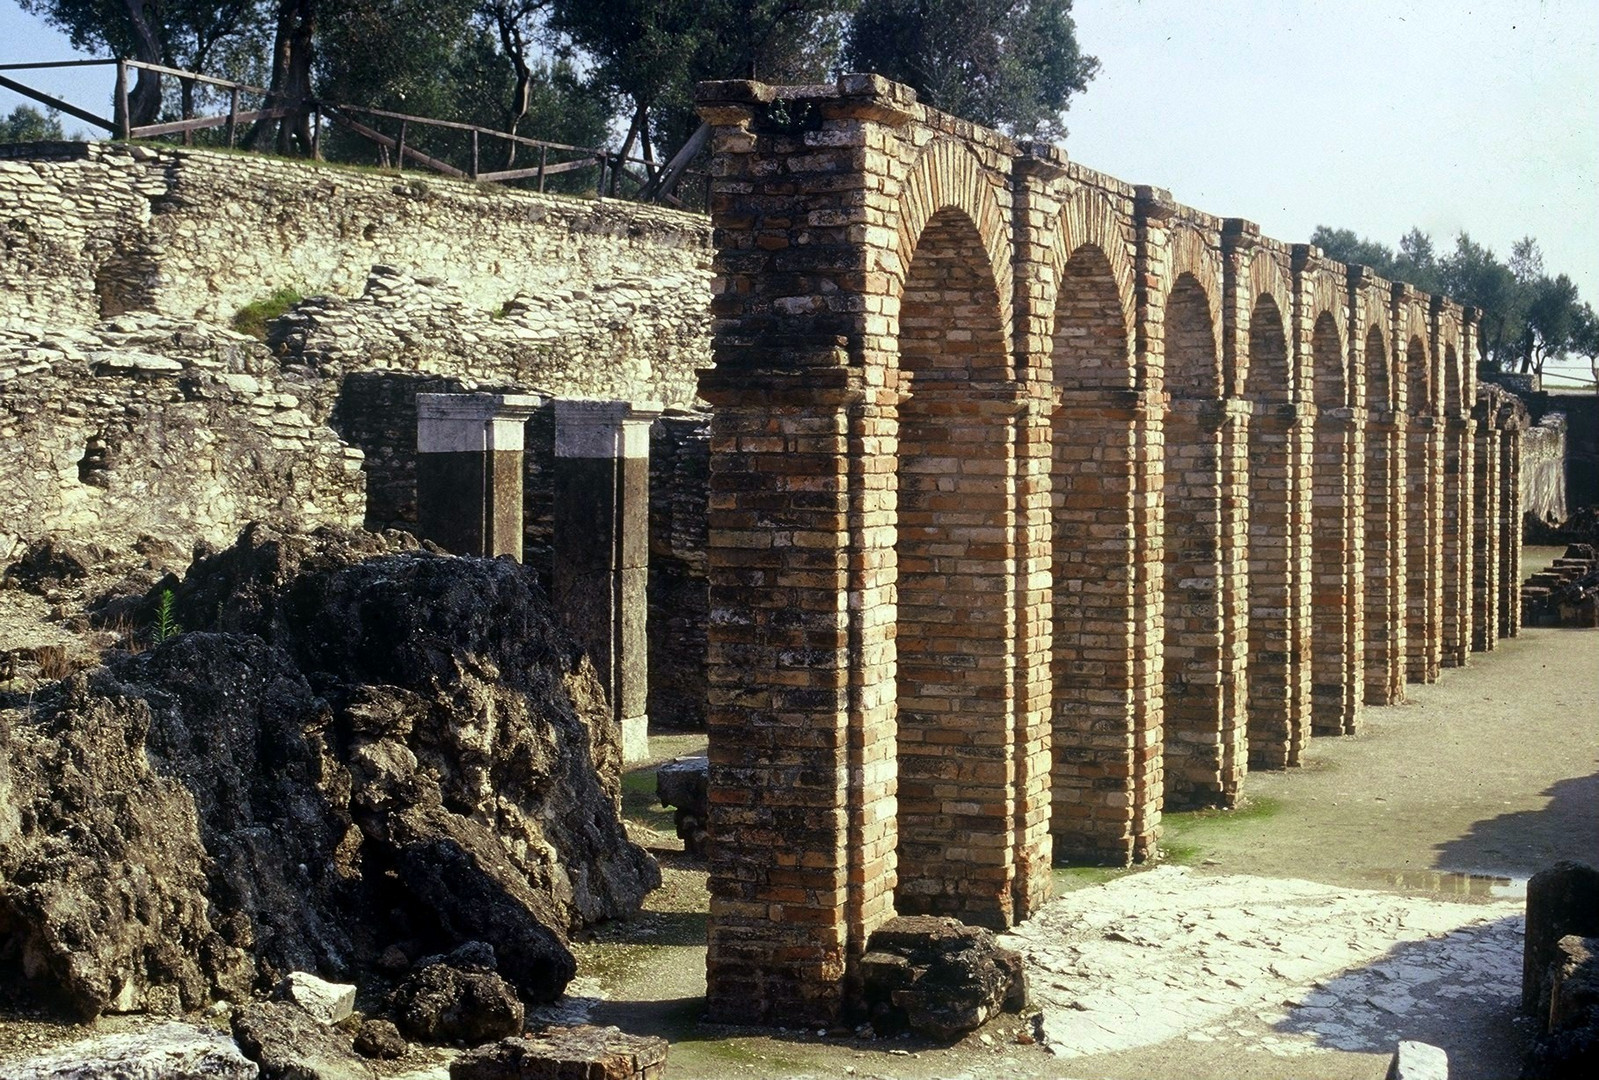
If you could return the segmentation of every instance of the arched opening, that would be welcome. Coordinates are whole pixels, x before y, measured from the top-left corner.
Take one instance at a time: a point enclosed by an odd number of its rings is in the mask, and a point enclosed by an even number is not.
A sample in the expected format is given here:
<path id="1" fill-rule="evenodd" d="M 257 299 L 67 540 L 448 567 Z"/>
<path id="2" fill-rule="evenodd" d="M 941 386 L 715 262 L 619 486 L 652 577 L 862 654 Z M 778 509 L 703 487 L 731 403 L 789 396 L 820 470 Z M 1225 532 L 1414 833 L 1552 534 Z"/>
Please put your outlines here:
<path id="1" fill-rule="evenodd" d="M 1012 819 L 1009 803 L 1011 658 L 1007 653 L 1013 520 L 1006 479 L 1013 467 L 1013 428 L 1006 418 L 987 415 L 972 383 L 1006 376 L 1008 359 L 996 286 L 976 228 L 962 212 L 947 208 L 928 221 L 912 257 L 900 308 L 899 363 L 911 394 L 900 406 L 897 555 L 898 881 L 894 903 L 901 914 L 945 914 L 994 927 L 1010 924 Z"/>
<path id="2" fill-rule="evenodd" d="M 1397 572 L 1401 555 L 1397 548 L 1397 519 L 1403 497 L 1397 483 L 1398 448 L 1391 367 L 1383 328 L 1374 324 L 1366 335 L 1364 350 L 1367 379 L 1365 445 L 1365 488 L 1364 595 L 1366 645 L 1365 702 L 1382 706 L 1395 703 L 1402 697 L 1402 669 L 1397 662 L 1402 626 L 1401 598 L 1397 591 Z"/>
<path id="3" fill-rule="evenodd" d="M 1132 480 L 1137 415 L 1128 318 L 1111 264 L 1101 248 L 1087 243 L 1073 251 L 1063 271 L 1055 313 L 1051 366 L 1059 398 L 1052 429 L 1053 571 L 1053 801 L 1051 825 L 1057 857 L 1072 861 L 1119 864 L 1145 855 L 1153 825 L 1141 819 L 1139 783 L 1149 765 L 1137 745 L 1145 736 L 1137 696 L 1139 673 L 1134 613 L 1137 596 L 1135 506 Z"/>
<path id="4" fill-rule="evenodd" d="M 1296 646 L 1292 588 L 1295 481 L 1291 449 L 1293 420 L 1291 414 L 1292 387 L 1287 336 L 1280 307 L 1270 294 L 1261 294 L 1252 308 L 1249 330 L 1249 356 L 1245 392 L 1252 409 L 1249 431 L 1249 525 L 1248 529 L 1249 605 L 1247 688 L 1249 764 L 1250 768 L 1283 768 L 1298 764 L 1303 738 L 1294 701 L 1293 661 Z"/>
<path id="5" fill-rule="evenodd" d="M 1407 680 L 1420 683 L 1435 681 L 1438 662 L 1433 653 L 1437 640 L 1438 615 L 1433 600 L 1436 578 L 1434 554 L 1438 531 L 1434 518 L 1439 507 L 1434 480 L 1435 465 L 1432 384 L 1426 347 L 1419 335 L 1410 338 L 1405 356 L 1408 424 L 1406 443 L 1406 562 Z"/>
<path id="6" fill-rule="evenodd" d="M 1349 734 L 1355 729 L 1355 708 L 1363 695 L 1351 694 L 1351 683 L 1361 675 L 1359 643 L 1352 632 L 1352 606 L 1360 601 L 1354 587 L 1359 532 L 1351 495 L 1356 465 L 1353 421 L 1349 412 L 1347 362 L 1338 325 L 1332 313 L 1323 311 L 1314 324 L 1311 344 L 1314 400 L 1316 411 L 1312 472 L 1311 552 L 1312 562 L 1311 612 L 1312 658 L 1311 722 L 1313 735 Z"/>
<path id="7" fill-rule="evenodd" d="M 1239 737 L 1224 680 L 1224 654 L 1229 640 L 1223 618 L 1223 527 L 1224 523 L 1223 428 L 1225 418 L 1220 399 L 1222 381 L 1211 302 L 1195 276 L 1185 273 L 1178 277 L 1165 308 L 1165 383 L 1171 398 L 1164 429 L 1164 542 L 1163 735 L 1164 795 L 1168 807 L 1228 806 L 1236 800 L 1239 777 L 1236 760 Z"/>

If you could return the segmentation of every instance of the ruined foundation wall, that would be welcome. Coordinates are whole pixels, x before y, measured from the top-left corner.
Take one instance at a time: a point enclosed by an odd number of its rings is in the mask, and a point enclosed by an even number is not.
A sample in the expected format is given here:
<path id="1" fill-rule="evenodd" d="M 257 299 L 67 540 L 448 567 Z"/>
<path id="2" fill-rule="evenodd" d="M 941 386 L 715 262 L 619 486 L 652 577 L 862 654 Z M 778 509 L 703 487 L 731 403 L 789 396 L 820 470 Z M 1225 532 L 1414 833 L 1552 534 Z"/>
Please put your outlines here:
<path id="1" fill-rule="evenodd" d="M 327 522 L 381 526 L 414 522 L 414 396 L 417 391 L 498 388 L 692 405 L 695 370 L 708 365 L 709 225 L 702 217 L 636 204 L 542 196 L 452 181 L 189 150 L 94 144 L 35 144 L 5 149 L 0 162 L 0 463 L 14 480 L 0 496 L 0 563 L 30 538 L 55 533 L 114 543 L 142 534 L 222 542 L 251 517 L 294 529 Z M 287 288 L 309 297 L 269 325 L 268 348 L 227 328 L 239 309 Z M 547 549 L 547 529 L 534 510 L 529 521 L 529 553 Z"/>
<path id="2" fill-rule="evenodd" d="M 1561 413 L 1548 413 L 1526 431 L 1523 440 L 1520 489 L 1523 512 L 1547 522 L 1564 522 L 1568 516 L 1566 475 L 1568 440 L 1567 417 Z"/>

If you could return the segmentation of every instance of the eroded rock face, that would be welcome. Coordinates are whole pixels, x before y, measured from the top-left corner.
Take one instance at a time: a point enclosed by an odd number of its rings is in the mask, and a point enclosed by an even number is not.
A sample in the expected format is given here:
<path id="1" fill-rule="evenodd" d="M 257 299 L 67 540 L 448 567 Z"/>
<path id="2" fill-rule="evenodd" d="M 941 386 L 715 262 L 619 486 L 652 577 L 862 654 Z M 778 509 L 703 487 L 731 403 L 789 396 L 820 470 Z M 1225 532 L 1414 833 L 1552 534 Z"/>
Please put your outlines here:
<path id="1" fill-rule="evenodd" d="M 0 962 L 58 993 L 83 1016 L 111 1009 L 178 1009 L 267 989 L 294 970 L 353 982 L 395 944 L 441 952 L 467 939 L 492 944 L 503 976 L 529 1001 L 556 998 L 574 970 L 564 936 L 574 926 L 633 913 L 660 876 L 650 856 L 627 840 L 617 816 L 621 752 L 597 682 L 558 628 L 528 572 L 512 562 L 454 558 L 420 550 L 414 540 L 357 533 L 292 537 L 252 528 L 232 548 L 195 564 L 177 591 L 178 619 L 189 631 L 159 647 L 67 681 L 54 698 L 0 717 Z"/>

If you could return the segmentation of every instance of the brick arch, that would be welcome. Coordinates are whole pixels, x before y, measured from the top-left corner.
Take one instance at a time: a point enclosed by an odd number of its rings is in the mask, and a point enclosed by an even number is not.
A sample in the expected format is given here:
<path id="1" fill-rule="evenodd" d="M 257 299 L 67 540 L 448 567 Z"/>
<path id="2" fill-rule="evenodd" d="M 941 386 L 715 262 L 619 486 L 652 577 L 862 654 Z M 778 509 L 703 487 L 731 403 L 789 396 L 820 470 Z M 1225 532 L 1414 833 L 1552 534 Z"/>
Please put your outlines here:
<path id="1" fill-rule="evenodd" d="M 1403 351 L 1398 358 L 1404 374 L 1403 383 L 1406 390 L 1406 412 L 1412 417 L 1430 415 L 1435 411 L 1433 368 L 1425 337 L 1416 333 L 1411 333 L 1405 342 Z"/>
<path id="2" fill-rule="evenodd" d="M 1366 377 L 1366 407 L 1372 410 L 1392 410 L 1396 408 L 1396 385 L 1393 377 L 1394 365 L 1388 351 L 1389 335 L 1385 325 L 1369 323 L 1364 346 Z"/>
<path id="3" fill-rule="evenodd" d="M 1363 581 L 1363 566 L 1359 575 L 1353 572 L 1360 555 L 1357 545 L 1362 534 L 1357 516 L 1363 512 L 1354 499 L 1356 483 L 1357 428 L 1347 408 L 1351 399 L 1351 382 L 1345 336 L 1346 323 L 1331 308 L 1318 311 L 1311 329 L 1310 349 L 1315 415 L 1311 464 L 1312 509 L 1310 518 L 1312 674 L 1311 718 L 1313 735 L 1353 734 L 1361 693 L 1352 684 L 1363 675 L 1363 644 L 1357 634 L 1355 581 Z"/>
<path id="4" fill-rule="evenodd" d="M 1290 357 L 1290 351 L 1283 297 L 1273 289 L 1257 293 L 1250 315 L 1248 358 L 1244 391 L 1246 398 L 1254 404 L 1287 403 L 1295 398 Z"/>
<path id="5" fill-rule="evenodd" d="M 1000 326 L 1010 327 L 1013 290 L 1012 255 L 1013 242 L 1008 217 L 1001 208 L 985 168 L 969 149 L 946 139 L 938 139 L 925 148 L 902 181 L 899 192 L 896 241 L 891 264 L 891 299 L 905 287 L 912 263 L 923 244 L 923 232 L 936 220 L 948 220 L 951 209 L 966 217 L 979 242 L 972 255 L 980 253 L 996 295 Z"/>
<path id="6" fill-rule="evenodd" d="M 1349 405 L 1350 399 L 1350 385 L 1348 356 L 1342 322 L 1328 309 L 1322 309 L 1316 316 L 1312 327 L 1310 356 L 1312 375 L 1313 402 L 1320 408 L 1336 408 Z"/>
<path id="7" fill-rule="evenodd" d="M 1058 386 L 1131 387 L 1135 382 L 1131 342 L 1135 306 L 1134 267 L 1125 232 L 1125 219 L 1109 199 L 1081 184 L 1064 203 L 1051 229 L 1048 291 L 1057 301 L 1046 311 L 1045 331 L 1053 343 L 1051 351 L 1052 381 Z M 1092 342 L 1076 336 L 1085 327 L 1092 327 Z"/>
<path id="8" fill-rule="evenodd" d="M 1248 767 L 1278 769 L 1298 764 L 1302 743 L 1292 666 L 1296 645 L 1292 582 L 1297 560 L 1292 539 L 1298 521 L 1294 492 L 1296 477 L 1292 456 L 1294 434 L 1283 408 L 1294 400 L 1286 310 L 1288 297 L 1286 276 L 1264 288 L 1259 276 L 1254 279 L 1257 291 L 1250 315 L 1246 394 L 1253 410 L 1248 431 L 1248 634 L 1249 648 L 1246 662 Z"/>
<path id="9" fill-rule="evenodd" d="M 1014 823 L 1007 808 L 1007 757 L 1011 748 L 1008 701 L 1012 677 L 1004 647 L 1012 611 L 998 599 L 1014 593 L 1014 573 L 1006 559 L 1016 515 L 1004 487 L 993 482 L 1013 467 L 1014 434 L 1009 417 L 985 400 L 979 383 L 1005 380 L 1010 370 L 1002 308 L 978 227 L 965 209 L 949 204 L 921 222 L 906 272 L 898 323 L 898 364 L 908 386 L 898 410 L 895 641 L 896 752 L 898 780 L 895 908 L 902 914 L 940 914 L 995 927 L 1008 926 L 1012 916 Z"/>
<path id="10" fill-rule="evenodd" d="M 1292 279 L 1281 261 L 1268 253 L 1257 251 L 1249 260 L 1246 281 L 1251 302 L 1250 347 L 1236 358 L 1239 370 L 1231 374 L 1232 383 L 1245 398 L 1255 402 L 1292 400 L 1295 394 L 1286 335 L 1286 313 L 1292 311 Z M 1283 341 L 1283 350 L 1280 370 L 1275 367 L 1263 377 L 1255 372 L 1253 366 L 1258 352 L 1267 363 L 1275 353 L 1262 339 L 1257 349 L 1254 313 L 1262 311 L 1261 300 L 1270 301 L 1268 314 L 1275 313 L 1275 329 L 1266 327 L 1265 335 L 1277 334 Z M 1281 396 L 1262 396 L 1267 386 L 1280 388 Z"/>
<path id="11" fill-rule="evenodd" d="M 1165 307 L 1165 386 L 1171 397 L 1192 400 L 1212 400 L 1222 396 L 1222 379 L 1220 363 L 1219 328 L 1210 296 L 1195 274 L 1185 271 L 1176 277 Z"/>
<path id="12" fill-rule="evenodd" d="M 1298 368 L 1307 381 L 1301 386 L 1302 398 L 1323 408 L 1349 404 L 1350 375 L 1348 351 L 1345 347 L 1346 297 L 1331 272 L 1308 272 L 1299 279 L 1305 292 L 1301 299 L 1307 324 L 1311 329 L 1310 339 L 1302 339 L 1308 350 L 1298 358 Z M 1331 333 L 1331 338 L 1323 337 L 1318 348 L 1318 336 Z"/>

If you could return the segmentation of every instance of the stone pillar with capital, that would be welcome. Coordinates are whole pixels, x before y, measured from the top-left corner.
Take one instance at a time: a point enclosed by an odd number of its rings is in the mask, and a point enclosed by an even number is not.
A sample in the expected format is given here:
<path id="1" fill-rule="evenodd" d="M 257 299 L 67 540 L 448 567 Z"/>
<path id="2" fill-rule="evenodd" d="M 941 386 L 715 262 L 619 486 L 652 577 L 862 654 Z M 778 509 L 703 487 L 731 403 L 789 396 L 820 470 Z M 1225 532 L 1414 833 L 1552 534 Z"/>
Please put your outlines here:
<path id="1" fill-rule="evenodd" d="M 418 528 L 421 536 L 456 554 L 489 557 L 507 555 L 521 562 L 523 545 L 523 477 L 524 429 L 527 419 L 546 399 L 535 395 L 483 393 L 417 395 L 417 450 Z"/>
<path id="2" fill-rule="evenodd" d="M 566 626 L 588 653 L 608 693 L 614 719 L 620 728 L 624 762 L 640 761 L 648 756 L 646 619 L 649 540 L 649 429 L 661 408 L 607 400 L 556 400 L 553 598 Z"/>

